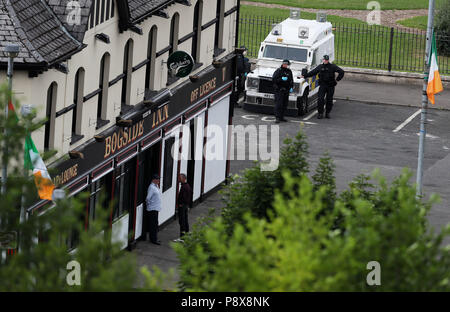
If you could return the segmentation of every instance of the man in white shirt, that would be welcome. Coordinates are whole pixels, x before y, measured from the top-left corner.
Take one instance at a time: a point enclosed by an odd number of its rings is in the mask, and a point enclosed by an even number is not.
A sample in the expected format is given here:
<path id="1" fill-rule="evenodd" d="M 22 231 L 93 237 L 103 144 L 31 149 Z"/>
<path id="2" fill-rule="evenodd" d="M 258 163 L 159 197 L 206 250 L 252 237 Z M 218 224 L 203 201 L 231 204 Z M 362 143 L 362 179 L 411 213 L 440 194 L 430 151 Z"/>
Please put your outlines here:
<path id="1" fill-rule="evenodd" d="M 146 217 L 147 227 L 149 231 L 150 235 L 150 242 L 157 245 L 161 245 L 161 242 L 157 240 L 158 226 L 159 226 L 158 221 L 158 216 L 161 209 L 161 191 L 159 187 L 160 183 L 160 178 L 156 173 L 152 177 L 152 181 L 148 189 L 146 200 Z"/>

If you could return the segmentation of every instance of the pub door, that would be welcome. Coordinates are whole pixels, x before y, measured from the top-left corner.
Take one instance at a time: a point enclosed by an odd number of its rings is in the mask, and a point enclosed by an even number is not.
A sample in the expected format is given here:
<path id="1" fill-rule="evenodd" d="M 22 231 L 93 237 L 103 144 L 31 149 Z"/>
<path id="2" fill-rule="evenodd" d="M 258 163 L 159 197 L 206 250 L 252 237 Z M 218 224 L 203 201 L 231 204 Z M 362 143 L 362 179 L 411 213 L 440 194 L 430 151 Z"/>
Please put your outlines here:
<path id="1" fill-rule="evenodd" d="M 130 224 L 134 223 L 135 196 L 136 178 L 136 166 L 137 158 L 135 157 L 114 169 L 114 175 L 113 209 L 112 214 L 112 241 L 114 242 L 120 243 L 122 249 L 128 246 L 128 239 Z"/>
<path id="2" fill-rule="evenodd" d="M 195 163 L 194 154 L 194 142 L 195 138 L 194 127 L 194 119 L 185 123 L 183 130 L 181 142 L 181 150 L 180 148 L 181 155 L 179 163 L 180 168 L 179 173 L 185 174 L 187 178 L 187 182 L 192 188 L 194 181 L 194 167 Z M 178 181 L 178 188 L 182 187 Z"/>
<path id="3" fill-rule="evenodd" d="M 139 155 L 137 187 L 138 187 L 137 198 L 136 213 L 135 230 L 135 234 L 134 238 L 135 240 L 139 238 L 145 240 L 146 236 L 142 234 L 147 232 L 147 225 L 144 221 L 144 211 L 146 208 L 146 204 L 145 202 L 147 194 L 148 188 L 151 182 L 151 178 L 153 174 L 160 174 L 161 144 L 162 146 L 161 140 L 145 150 Z"/>
<path id="4" fill-rule="evenodd" d="M 194 187 L 195 159 L 195 132 L 194 121 L 191 121 L 189 127 L 190 131 L 189 132 L 189 149 L 187 165 L 186 172 L 182 172 L 187 175 L 187 181 L 189 185 L 190 185 L 192 189 Z"/>
<path id="5" fill-rule="evenodd" d="M 178 182 L 177 184 L 178 162 L 178 156 L 174 157 L 173 153 L 179 153 L 179 140 L 180 128 L 178 128 L 174 130 L 164 138 L 162 156 L 162 174 L 161 179 L 162 203 L 162 208 L 159 214 L 159 224 L 163 223 L 175 216 L 176 196 Z"/>

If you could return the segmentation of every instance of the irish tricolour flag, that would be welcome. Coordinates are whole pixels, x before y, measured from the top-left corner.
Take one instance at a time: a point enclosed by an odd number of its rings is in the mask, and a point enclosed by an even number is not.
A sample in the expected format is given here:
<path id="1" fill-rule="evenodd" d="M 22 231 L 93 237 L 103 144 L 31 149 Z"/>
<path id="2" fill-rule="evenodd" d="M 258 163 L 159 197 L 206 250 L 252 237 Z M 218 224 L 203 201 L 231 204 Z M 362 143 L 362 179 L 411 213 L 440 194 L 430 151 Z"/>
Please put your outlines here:
<path id="1" fill-rule="evenodd" d="M 434 95 L 444 90 L 443 88 L 441 80 L 438 69 L 437 57 L 437 53 L 435 36 L 433 32 L 432 41 L 432 45 L 430 57 L 429 62 L 430 66 L 428 82 L 427 89 L 427 94 L 429 101 L 433 104 L 435 104 L 435 99 Z"/>
<path id="2" fill-rule="evenodd" d="M 24 165 L 26 169 L 33 171 L 34 180 L 38 190 L 39 196 L 42 199 L 52 200 L 52 194 L 55 187 L 53 183 L 46 167 L 36 148 L 30 134 L 27 134 L 25 142 L 24 161 Z M 10 100 L 8 104 L 9 112 L 13 113 L 18 122 L 18 118 L 13 105 Z"/>
<path id="3" fill-rule="evenodd" d="M 55 187 L 53 183 L 46 167 L 31 137 L 31 135 L 27 135 L 25 142 L 25 147 L 24 164 L 26 169 L 32 170 L 36 186 L 38 190 L 39 196 L 41 199 L 52 200 L 52 194 Z"/>

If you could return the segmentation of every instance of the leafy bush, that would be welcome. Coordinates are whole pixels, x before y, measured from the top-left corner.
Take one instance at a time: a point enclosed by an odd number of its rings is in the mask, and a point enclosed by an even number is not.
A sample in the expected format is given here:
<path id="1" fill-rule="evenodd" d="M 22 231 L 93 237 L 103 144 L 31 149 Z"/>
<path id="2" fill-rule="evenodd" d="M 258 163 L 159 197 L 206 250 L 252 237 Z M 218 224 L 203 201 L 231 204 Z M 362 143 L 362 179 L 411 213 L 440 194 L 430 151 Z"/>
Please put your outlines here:
<path id="1" fill-rule="evenodd" d="M 306 138 L 303 132 L 300 130 L 294 139 L 288 137 L 284 141 L 284 145 L 280 150 L 279 167 L 274 171 L 262 171 L 258 162 L 254 167 L 246 169 L 241 176 L 237 175 L 231 177 L 227 186 L 221 191 L 225 202 L 225 206 L 222 210 L 222 216 L 224 219 L 228 233 L 230 233 L 236 223 L 242 223 L 244 214 L 249 211 L 253 216 L 260 218 L 267 218 L 272 209 L 272 205 L 276 188 L 277 189 L 283 190 L 284 180 L 281 173 L 285 170 L 289 171 L 294 176 L 301 176 L 308 173 L 309 168 L 307 160 L 308 148 Z"/>
<path id="2" fill-rule="evenodd" d="M 426 214 L 435 200 L 423 203 L 416 199 L 414 188 L 409 185 L 410 173 L 405 172 L 389 187 L 382 178 L 378 178 L 381 186 L 368 199 L 355 189 L 350 199 L 353 210 L 347 209 L 348 203 L 337 200 L 333 210 L 317 218 L 324 208 L 324 198 L 327 192 L 326 187 L 321 187 L 317 192 L 313 192 L 314 186 L 307 177 L 293 177 L 286 171 L 284 192 L 275 191 L 274 212 L 268 219 L 255 217 L 249 212 L 244 215 L 244 224 L 235 224 L 231 237 L 227 232 L 224 218 L 219 218 L 202 230 L 208 249 L 199 244 L 189 253 L 181 246 L 175 246 L 182 262 L 181 271 L 187 290 L 200 291 L 435 291 L 450 291 L 450 253 L 448 248 L 442 248 L 442 240 L 450 234 L 450 226 L 436 235 L 427 225 Z M 377 260 L 381 266 L 381 286 L 369 286 L 365 280 L 368 274 L 367 263 Z M 344 234 L 338 229 L 332 230 L 337 215 L 343 215 Z M 214 263 L 208 262 L 211 257 L 215 259 Z"/>
<path id="3" fill-rule="evenodd" d="M 333 209 L 334 203 L 336 199 L 336 187 L 334 174 L 335 170 L 335 165 L 327 151 L 324 156 L 320 159 L 317 167 L 316 172 L 312 177 L 315 192 L 319 190 L 322 187 L 324 187 L 326 194 L 324 200 L 325 207 L 325 211 L 329 211 Z"/>

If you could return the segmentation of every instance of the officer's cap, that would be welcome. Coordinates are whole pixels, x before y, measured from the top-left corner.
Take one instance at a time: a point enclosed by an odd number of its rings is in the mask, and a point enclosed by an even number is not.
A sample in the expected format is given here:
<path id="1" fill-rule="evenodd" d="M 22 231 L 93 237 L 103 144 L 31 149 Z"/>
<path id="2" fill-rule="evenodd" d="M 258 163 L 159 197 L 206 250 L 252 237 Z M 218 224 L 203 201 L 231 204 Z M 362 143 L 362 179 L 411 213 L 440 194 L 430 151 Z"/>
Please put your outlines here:
<path id="1" fill-rule="evenodd" d="M 158 174 L 153 174 L 152 176 L 152 180 L 160 180 L 160 178 Z"/>
<path id="2" fill-rule="evenodd" d="M 290 65 L 290 61 L 286 59 L 284 60 L 283 60 L 282 64 L 285 64 Z"/>
<path id="3" fill-rule="evenodd" d="M 243 45 L 239 48 L 245 51 L 249 50 L 244 46 L 246 45 Z"/>
<path id="4" fill-rule="evenodd" d="M 323 58 L 325 60 L 329 60 L 329 56 L 328 55 L 324 55 Z"/>

